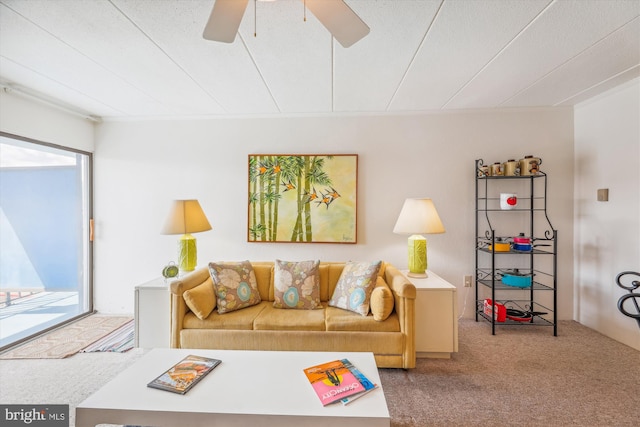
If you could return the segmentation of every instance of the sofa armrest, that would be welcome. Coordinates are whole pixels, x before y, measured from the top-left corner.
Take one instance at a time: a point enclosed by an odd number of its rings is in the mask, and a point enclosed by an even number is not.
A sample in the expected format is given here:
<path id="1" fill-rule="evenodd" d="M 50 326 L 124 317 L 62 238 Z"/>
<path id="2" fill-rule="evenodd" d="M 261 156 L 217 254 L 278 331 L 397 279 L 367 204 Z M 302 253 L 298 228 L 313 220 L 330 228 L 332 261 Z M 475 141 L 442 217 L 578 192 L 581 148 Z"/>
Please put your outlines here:
<path id="1" fill-rule="evenodd" d="M 391 290 L 394 296 L 395 310 L 399 318 L 401 331 L 405 337 L 405 346 L 403 367 L 407 368 L 411 368 L 415 367 L 416 360 L 415 343 L 415 308 L 416 290 L 415 285 L 408 280 L 397 268 L 392 265 L 388 264 L 385 271 L 385 279 Z"/>
<path id="2" fill-rule="evenodd" d="M 400 297 L 414 299 L 416 298 L 416 289 L 414 284 L 408 280 L 406 276 L 399 271 L 395 266 L 388 264 L 385 270 L 385 280 L 392 291 Z"/>
<path id="3" fill-rule="evenodd" d="M 185 316 L 189 310 L 183 297 L 183 293 L 188 290 L 192 289 L 208 280 L 210 276 L 208 269 L 204 267 L 190 273 L 182 278 L 174 281 L 170 284 L 171 300 L 171 335 L 170 343 L 172 348 L 180 348 L 180 332 L 183 328 L 183 321 Z"/>
<path id="4" fill-rule="evenodd" d="M 192 289 L 197 286 L 205 282 L 210 276 L 208 269 L 204 267 L 191 272 L 182 278 L 175 280 L 170 284 L 170 289 L 172 294 L 180 296 L 186 291 Z"/>

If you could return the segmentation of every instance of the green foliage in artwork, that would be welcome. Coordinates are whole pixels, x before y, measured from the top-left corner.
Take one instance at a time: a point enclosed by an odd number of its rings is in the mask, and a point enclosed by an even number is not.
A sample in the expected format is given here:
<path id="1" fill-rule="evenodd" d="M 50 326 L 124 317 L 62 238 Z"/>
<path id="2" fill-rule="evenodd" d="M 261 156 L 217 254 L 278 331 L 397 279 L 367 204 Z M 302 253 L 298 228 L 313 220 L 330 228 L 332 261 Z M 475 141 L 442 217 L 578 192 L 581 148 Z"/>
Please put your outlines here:
<path id="1" fill-rule="evenodd" d="M 287 193 L 296 195 L 293 198 L 295 205 L 295 222 L 289 234 L 291 242 L 313 242 L 312 211 L 312 206 L 328 208 L 341 196 L 332 186 L 332 180 L 324 170 L 326 160 L 330 160 L 332 156 L 301 155 L 297 156 L 281 156 L 255 155 L 249 157 L 249 239 L 255 241 L 277 241 L 279 222 L 280 204 L 286 202 L 283 198 Z M 288 196 L 287 201 L 292 199 Z"/>

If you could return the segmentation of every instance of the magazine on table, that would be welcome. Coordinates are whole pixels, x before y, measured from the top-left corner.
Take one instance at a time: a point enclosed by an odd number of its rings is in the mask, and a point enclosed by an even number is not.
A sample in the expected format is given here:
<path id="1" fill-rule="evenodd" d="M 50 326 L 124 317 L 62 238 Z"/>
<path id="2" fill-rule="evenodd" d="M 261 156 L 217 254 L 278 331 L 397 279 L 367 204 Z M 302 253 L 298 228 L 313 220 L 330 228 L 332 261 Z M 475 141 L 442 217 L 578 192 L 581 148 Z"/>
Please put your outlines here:
<path id="1" fill-rule="evenodd" d="M 347 359 L 342 359 L 343 364 L 348 368 L 361 383 L 365 389 L 363 392 L 357 394 L 342 398 L 340 402 L 345 405 L 355 400 L 373 390 L 379 387 L 378 385 L 372 382 L 356 367 Z"/>
<path id="2" fill-rule="evenodd" d="M 193 355 L 189 355 L 174 365 L 154 380 L 147 384 L 148 387 L 155 388 L 181 394 L 184 394 L 188 391 L 205 376 L 221 363 L 221 360 Z"/>
<path id="3" fill-rule="evenodd" d="M 335 360 L 303 369 L 307 378 L 324 407 L 325 406 L 341 400 L 367 391 L 361 382 L 345 364 L 343 360 Z"/>

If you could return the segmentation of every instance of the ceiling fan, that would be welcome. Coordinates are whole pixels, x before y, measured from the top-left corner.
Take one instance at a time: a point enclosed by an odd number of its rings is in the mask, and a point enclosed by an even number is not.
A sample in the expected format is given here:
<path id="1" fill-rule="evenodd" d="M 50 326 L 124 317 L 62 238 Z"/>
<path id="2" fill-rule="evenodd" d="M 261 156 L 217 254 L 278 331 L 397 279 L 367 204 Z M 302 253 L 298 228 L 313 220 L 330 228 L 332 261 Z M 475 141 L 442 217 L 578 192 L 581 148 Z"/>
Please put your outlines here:
<path id="1" fill-rule="evenodd" d="M 303 0 L 306 6 L 327 29 L 340 44 L 346 48 L 352 45 L 367 35 L 370 29 L 343 0 Z M 235 39 L 241 21 L 249 0 L 215 0 L 211 14 L 204 30 L 203 37 L 208 40 L 232 43 Z"/>

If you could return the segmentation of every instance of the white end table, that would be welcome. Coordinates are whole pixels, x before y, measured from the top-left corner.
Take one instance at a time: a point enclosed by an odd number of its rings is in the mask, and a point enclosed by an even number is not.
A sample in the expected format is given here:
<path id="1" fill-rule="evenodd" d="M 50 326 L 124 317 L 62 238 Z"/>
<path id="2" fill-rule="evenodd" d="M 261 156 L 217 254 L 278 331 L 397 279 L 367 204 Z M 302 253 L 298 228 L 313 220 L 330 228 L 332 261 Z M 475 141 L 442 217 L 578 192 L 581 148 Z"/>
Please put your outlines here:
<path id="1" fill-rule="evenodd" d="M 452 353 L 458 351 L 458 331 L 457 288 L 430 270 L 427 271 L 428 278 L 407 277 L 408 270 L 401 271 L 416 287 L 415 318 L 416 340 L 416 357 L 439 358 L 450 358 Z"/>
<path id="2" fill-rule="evenodd" d="M 143 348 L 166 348 L 170 347 L 171 310 L 171 303 L 169 285 L 171 279 L 167 280 L 161 277 L 135 287 L 135 311 L 134 315 L 135 323 L 135 346 Z"/>

